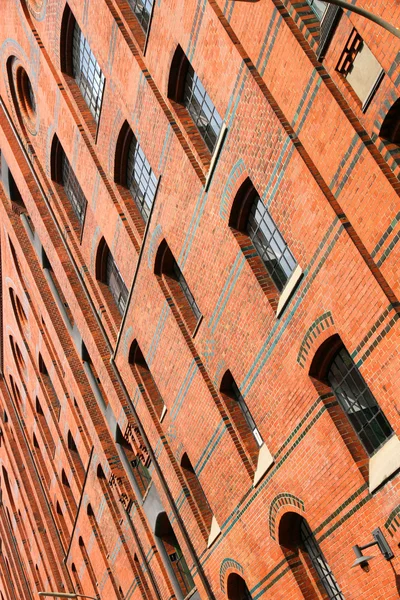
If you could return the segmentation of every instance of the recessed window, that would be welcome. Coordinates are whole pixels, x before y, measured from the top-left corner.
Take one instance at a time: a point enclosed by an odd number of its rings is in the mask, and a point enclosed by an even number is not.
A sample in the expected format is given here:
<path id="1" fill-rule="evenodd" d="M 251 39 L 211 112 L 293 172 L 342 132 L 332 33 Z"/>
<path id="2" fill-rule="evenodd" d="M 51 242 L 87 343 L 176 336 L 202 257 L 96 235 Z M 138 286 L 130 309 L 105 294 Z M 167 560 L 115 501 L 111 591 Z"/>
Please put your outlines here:
<path id="1" fill-rule="evenodd" d="M 284 294 L 279 295 L 283 290 L 294 272 L 301 274 L 301 270 L 289 247 L 279 229 L 249 178 L 244 181 L 237 193 L 232 206 L 229 223 L 245 255 L 249 257 L 249 247 L 253 246 L 255 252 L 251 254 L 250 266 L 265 291 L 270 302 L 278 313 L 280 309 L 279 302 L 282 299 L 286 301 Z M 268 281 L 261 267 L 264 266 L 269 275 Z M 256 253 L 261 261 L 253 262 Z M 294 276 L 295 282 L 291 279 L 292 285 L 300 279 Z"/>
<path id="2" fill-rule="evenodd" d="M 159 279 L 160 284 L 166 297 L 174 299 L 175 313 L 178 308 L 181 317 L 180 321 L 184 321 L 186 326 L 193 335 L 197 332 L 199 323 L 201 322 L 202 315 L 197 303 L 181 270 L 176 261 L 166 241 L 164 239 L 158 247 L 155 263 L 155 272 Z"/>
<path id="3" fill-rule="evenodd" d="M 162 397 L 156 383 L 145 359 L 137 342 L 135 340 L 130 347 L 129 358 L 129 362 L 131 366 L 137 382 L 145 395 L 145 401 L 154 412 L 160 421 L 165 413 L 166 408 Z"/>
<path id="4" fill-rule="evenodd" d="M 99 121 L 102 101 L 105 82 L 105 78 L 95 57 L 91 49 L 78 24 L 75 22 L 73 34 L 72 55 L 73 76 L 81 91 L 82 95 L 94 118 L 97 124 Z"/>
<path id="5" fill-rule="evenodd" d="M 147 34 L 150 22 L 150 19 L 152 12 L 154 0 L 128 0 L 129 4 L 133 11 L 145 34 Z"/>
<path id="6" fill-rule="evenodd" d="M 157 187 L 157 179 L 142 149 L 134 136 L 132 138 L 129 149 L 126 178 L 128 187 L 143 218 L 147 223 L 153 203 Z"/>
<path id="7" fill-rule="evenodd" d="M 125 284 L 117 266 L 110 251 L 107 258 L 106 282 L 110 289 L 112 295 L 121 314 L 123 314 L 125 310 L 128 296 L 128 290 Z"/>
<path id="8" fill-rule="evenodd" d="M 176 280 L 180 286 L 183 293 L 194 315 L 197 322 L 201 316 L 200 310 L 195 300 L 185 279 L 176 261 L 174 259 L 173 268 L 173 272 L 175 276 Z"/>
<path id="9" fill-rule="evenodd" d="M 366 110 L 374 94 L 384 75 L 384 70 L 369 48 L 354 28 L 337 65 L 337 71 L 342 74 L 360 101 L 361 102 L 362 110 Z"/>
<path id="10" fill-rule="evenodd" d="M 135 479 L 137 483 L 143 498 L 151 482 L 151 476 L 147 466 L 144 464 L 139 456 L 137 456 L 132 460 L 130 461 L 131 467 L 133 471 Z"/>
<path id="11" fill-rule="evenodd" d="M 344 600 L 344 597 L 340 590 L 335 578 L 322 552 L 320 547 L 315 538 L 306 520 L 302 518 L 300 528 L 300 541 L 312 564 L 330 600 Z"/>
<path id="12" fill-rule="evenodd" d="M 214 153 L 223 125 L 223 121 L 199 77 L 195 72 L 188 59 L 179 45 L 172 60 L 168 87 L 168 96 L 171 101 L 187 132 L 193 139 L 194 143 L 197 147 L 202 158 L 205 150 L 209 161 L 210 153 Z M 199 135 L 196 140 L 196 130 Z M 188 124 L 188 116 L 191 116 Z M 196 126 L 193 129 L 192 123 Z"/>
<path id="13" fill-rule="evenodd" d="M 317 598 L 315 590 L 319 589 L 318 597 L 322 597 L 332 600 L 345 600 L 333 573 L 319 545 L 306 520 L 296 513 L 288 512 L 282 516 L 279 525 L 279 542 L 289 562 L 290 568 L 301 592 L 300 595 L 305 598 Z"/>
<path id="14" fill-rule="evenodd" d="M 86 199 L 77 179 L 67 158 L 64 152 L 62 159 L 62 181 L 66 195 L 67 196 L 76 215 L 81 225 L 83 224 L 87 203 Z"/>
<path id="15" fill-rule="evenodd" d="M 96 278 L 107 286 L 121 315 L 125 312 L 129 292 L 115 261 L 103 237 L 98 248 L 96 264 Z"/>
<path id="16" fill-rule="evenodd" d="M 232 377 L 231 386 L 233 395 L 239 406 L 247 423 L 249 428 L 251 431 L 258 446 L 261 447 L 264 443 L 260 433 L 258 429 L 243 397 L 233 378 Z"/>
<path id="17" fill-rule="evenodd" d="M 258 196 L 254 198 L 247 224 L 247 231 L 257 251 L 264 263 L 268 271 L 278 290 L 282 291 L 297 264 L 288 246 L 260 197 Z"/>
<path id="18" fill-rule="evenodd" d="M 20 66 L 17 70 L 17 89 L 22 109 L 25 114 L 29 119 L 34 120 L 36 113 L 36 101 L 31 82 L 24 68 Z"/>
<path id="19" fill-rule="evenodd" d="M 342 347 L 334 357 L 328 371 L 327 378 L 332 389 L 338 401 L 356 432 L 367 453 L 371 456 L 394 434 L 393 430 L 379 406 L 354 362 L 346 349 Z"/>
<path id="20" fill-rule="evenodd" d="M 223 121 L 211 100 L 199 78 L 189 63 L 185 81 L 184 96 L 183 101 L 209 150 L 212 154 L 221 130 Z"/>
<path id="21" fill-rule="evenodd" d="M 82 226 L 86 212 L 87 202 L 76 176 L 57 137 L 58 136 L 54 136 L 51 153 L 52 175 L 52 179 L 61 185 L 66 196 L 81 226 Z"/>

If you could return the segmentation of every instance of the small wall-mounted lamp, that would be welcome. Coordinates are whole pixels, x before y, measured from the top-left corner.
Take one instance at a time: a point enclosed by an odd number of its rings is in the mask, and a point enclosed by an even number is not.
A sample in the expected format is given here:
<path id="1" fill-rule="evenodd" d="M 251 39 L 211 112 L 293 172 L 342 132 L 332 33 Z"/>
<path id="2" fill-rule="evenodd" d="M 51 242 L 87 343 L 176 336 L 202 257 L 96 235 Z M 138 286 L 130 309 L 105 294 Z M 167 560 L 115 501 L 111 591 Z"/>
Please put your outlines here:
<path id="1" fill-rule="evenodd" d="M 376 544 L 386 560 L 389 560 L 394 557 L 394 555 L 385 538 L 383 533 L 379 527 L 372 532 L 372 534 L 374 541 L 361 546 L 357 545 L 353 546 L 353 550 L 356 556 L 356 559 L 352 565 L 352 568 L 358 566 L 365 567 L 371 559 L 375 558 L 375 556 L 363 556 L 362 551 Z"/>

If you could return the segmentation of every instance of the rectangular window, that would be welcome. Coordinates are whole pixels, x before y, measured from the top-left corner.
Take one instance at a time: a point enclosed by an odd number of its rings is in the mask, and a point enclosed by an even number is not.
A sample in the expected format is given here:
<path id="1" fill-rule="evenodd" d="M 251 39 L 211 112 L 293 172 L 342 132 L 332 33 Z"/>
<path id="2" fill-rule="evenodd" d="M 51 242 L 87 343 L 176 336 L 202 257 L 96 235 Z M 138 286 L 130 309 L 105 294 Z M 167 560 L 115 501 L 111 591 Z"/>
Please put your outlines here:
<path id="1" fill-rule="evenodd" d="M 77 23 L 75 23 L 73 38 L 72 60 L 73 66 L 73 75 L 81 91 L 82 95 L 94 118 L 97 124 L 99 122 L 101 106 L 105 82 L 104 76 L 96 59 L 93 54 L 87 41 Z"/>
<path id="2" fill-rule="evenodd" d="M 348 41 L 337 66 L 337 70 L 344 76 L 348 84 L 350 85 L 361 102 L 363 111 L 366 109 L 384 75 L 384 71 L 379 63 L 369 48 L 355 29 L 354 29 Z"/>

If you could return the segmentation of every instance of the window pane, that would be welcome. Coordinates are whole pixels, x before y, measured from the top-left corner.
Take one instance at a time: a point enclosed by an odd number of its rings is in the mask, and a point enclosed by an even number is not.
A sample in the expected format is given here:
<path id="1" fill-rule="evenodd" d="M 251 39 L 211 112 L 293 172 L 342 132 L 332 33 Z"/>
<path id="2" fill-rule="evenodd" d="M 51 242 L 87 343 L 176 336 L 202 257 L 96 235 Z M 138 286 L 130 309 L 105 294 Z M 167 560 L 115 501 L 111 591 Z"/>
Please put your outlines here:
<path id="1" fill-rule="evenodd" d="M 201 313 L 188 286 L 184 277 L 176 261 L 174 261 L 173 270 L 179 284 L 197 320 L 201 317 Z"/>
<path id="2" fill-rule="evenodd" d="M 234 381 L 232 381 L 232 390 L 235 398 L 242 412 L 249 427 L 252 432 L 255 439 L 260 448 L 263 444 L 263 440 L 258 430 L 250 412 L 244 399 L 239 389 Z"/>
<path id="3" fill-rule="evenodd" d="M 128 296 L 128 290 L 117 267 L 112 255 L 111 252 L 108 252 L 106 278 L 106 282 L 116 303 L 120 313 L 123 314 L 125 310 Z"/>
<path id="4" fill-rule="evenodd" d="M 62 183 L 64 187 L 64 190 L 79 221 L 82 226 L 85 213 L 87 202 L 82 190 L 70 164 L 64 152 L 62 155 Z"/>
<path id="5" fill-rule="evenodd" d="M 313 534 L 307 523 L 303 518 L 300 529 L 300 533 L 302 545 L 305 551 L 308 555 L 319 577 L 319 578 L 327 593 L 329 600 L 344 600 L 344 597 L 340 590 L 335 578 Z"/>
<path id="6" fill-rule="evenodd" d="M 147 33 L 148 29 L 154 0 L 128 0 L 129 3 L 132 9 L 144 32 Z"/>
<path id="7" fill-rule="evenodd" d="M 307 2 L 311 7 L 313 11 L 319 20 L 322 20 L 322 18 L 327 7 L 327 3 L 322 0 L 307 0 Z"/>
<path id="8" fill-rule="evenodd" d="M 251 209 L 247 225 L 247 232 L 266 267 L 278 290 L 282 290 L 296 267 L 297 263 L 261 199 L 257 196 Z"/>
<path id="9" fill-rule="evenodd" d="M 347 415 L 359 438 L 370 456 L 393 434 L 393 430 L 369 389 L 361 374 L 346 349 L 342 348 L 336 355 L 329 369 L 328 378 L 330 384 L 340 405 Z"/>
<path id="10" fill-rule="evenodd" d="M 127 169 L 127 184 L 132 195 L 145 221 L 147 222 L 155 196 L 157 185 L 157 179 L 139 144 L 135 138 L 132 139 L 129 151 Z"/>
<path id="11" fill-rule="evenodd" d="M 211 153 L 213 152 L 222 126 L 222 120 L 206 91 L 203 85 L 191 66 L 189 65 L 185 81 L 184 99 L 184 103 Z"/>
<path id="12" fill-rule="evenodd" d="M 104 76 L 92 52 L 86 39 L 83 35 L 77 23 L 75 23 L 73 38 L 72 60 L 73 64 L 73 75 L 92 114 L 97 123 L 99 121 L 101 105 L 105 80 Z"/>

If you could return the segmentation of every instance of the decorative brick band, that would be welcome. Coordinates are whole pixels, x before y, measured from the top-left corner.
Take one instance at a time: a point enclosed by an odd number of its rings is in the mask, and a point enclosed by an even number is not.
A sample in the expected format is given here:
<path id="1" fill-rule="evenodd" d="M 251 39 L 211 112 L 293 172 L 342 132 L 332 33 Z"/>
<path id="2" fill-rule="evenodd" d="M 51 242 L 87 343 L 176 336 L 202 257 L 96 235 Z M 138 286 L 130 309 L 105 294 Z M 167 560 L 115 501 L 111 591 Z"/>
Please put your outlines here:
<path id="1" fill-rule="evenodd" d="M 386 522 L 385 523 L 385 527 L 390 535 L 393 537 L 395 532 L 400 528 L 400 505 L 398 505 L 390 514 Z"/>
<path id="2" fill-rule="evenodd" d="M 225 594 L 225 573 L 230 569 L 234 569 L 242 574 L 245 572 L 241 564 L 231 558 L 225 558 L 221 564 L 220 571 L 220 583 L 221 591 Z"/>
<path id="3" fill-rule="evenodd" d="M 285 492 L 280 494 L 275 497 L 271 503 L 270 507 L 269 516 L 269 528 L 270 534 L 272 539 L 276 540 L 276 534 L 275 530 L 276 516 L 279 510 L 282 506 L 287 505 L 293 506 L 305 513 L 304 502 L 300 499 L 293 495 Z"/>
<path id="4" fill-rule="evenodd" d="M 312 345 L 320 333 L 334 324 L 334 320 L 332 315 L 329 310 L 318 317 L 311 325 L 307 331 L 302 341 L 298 355 L 297 361 L 302 368 L 304 368 L 306 360 Z"/>

